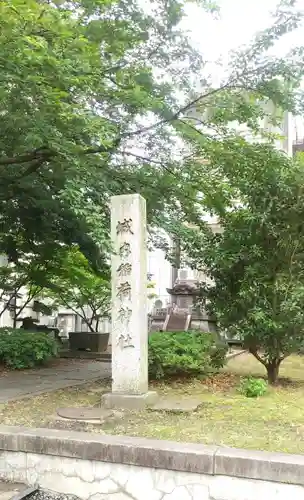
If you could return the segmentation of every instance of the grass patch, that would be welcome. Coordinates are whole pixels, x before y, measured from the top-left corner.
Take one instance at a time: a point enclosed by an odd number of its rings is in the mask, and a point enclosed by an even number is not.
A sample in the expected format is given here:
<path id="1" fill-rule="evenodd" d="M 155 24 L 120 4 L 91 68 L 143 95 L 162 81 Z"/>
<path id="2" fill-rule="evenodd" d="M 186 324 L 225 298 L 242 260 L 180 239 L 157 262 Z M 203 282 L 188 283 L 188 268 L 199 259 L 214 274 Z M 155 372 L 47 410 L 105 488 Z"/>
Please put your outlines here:
<path id="1" fill-rule="evenodd" d="M 126 412 L 116 420 L 99 426 L 86 425 L 84 430 L 113 434 L 119 434 L 219 445 L 295 453 L 304 453 L 304 357 L 292 356 L 283 362 L 281 371 L 282 383 L 278 387 L 270 388 L 265 396 L 256 399 L 246 398 L 237 391 L 241 376 L 266 376 L 261 365 L 249 354 L 243 354 L 230 360 L 224 371 L 211 379 L 204 381 L 181 382 L 176 380 L 170 384 L 158 383 L 153 385 L 161 397 L 187 398 L 192 396 L 202 401 L 202 405 L 198 411 L 191 414 L 178 414 L 146 411 L 138 412 Z M 9 403 L 0 409 L 1 423 L 8 425 L 21 425 L 35 427 L 54 426 L 54 420 L 50 417 L 56 413 L 56 408 L 70 406 L 90 406 L 99 404 L 102 391 L 107 391 L 110 387 L 96 382 L 83 386 L 60 390 L 40 396 Z"/>

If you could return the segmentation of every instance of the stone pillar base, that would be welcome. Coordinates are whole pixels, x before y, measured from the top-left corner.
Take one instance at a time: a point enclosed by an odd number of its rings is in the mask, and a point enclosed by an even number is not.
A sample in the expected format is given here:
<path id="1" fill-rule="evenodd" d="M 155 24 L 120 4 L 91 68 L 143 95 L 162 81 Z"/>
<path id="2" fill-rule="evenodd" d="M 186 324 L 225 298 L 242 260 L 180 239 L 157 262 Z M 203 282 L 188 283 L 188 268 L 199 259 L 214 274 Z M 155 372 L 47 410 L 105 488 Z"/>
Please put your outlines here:
<path id="1" fill-rule="evenodd" d="M 157 392 L 152 391 L 147 392 L 147 393 L 139 395 L 112 393 L 107 393 L 102 396 L 102 404 L 108 409 L 120 409 L 139 410 L 144 409 L 155 404 L 158 398 Z"/>

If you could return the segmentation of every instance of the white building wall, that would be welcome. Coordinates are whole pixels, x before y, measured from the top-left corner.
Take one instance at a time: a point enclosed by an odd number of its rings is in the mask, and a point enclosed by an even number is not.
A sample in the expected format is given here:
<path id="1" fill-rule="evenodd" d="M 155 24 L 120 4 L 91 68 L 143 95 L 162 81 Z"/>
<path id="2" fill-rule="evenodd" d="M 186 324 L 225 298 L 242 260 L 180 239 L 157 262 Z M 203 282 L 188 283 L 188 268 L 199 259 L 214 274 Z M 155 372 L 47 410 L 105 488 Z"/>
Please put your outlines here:
<path id="1" fill-rule="evenodd" d="M 163 304 L 163 307 L 165 307 L 170 297 L 166 289 L 171 287 L 171 274 L 172 266 L 165 257 L 165 252 L 160 249 L 156 249 L 148 254 L 148 271 L 152 276 L 151 280 L 155 283 L 155 287 L 151 291 L 157 295 L 156 299 L 151 300 L 149 305 L 149 309 L 151 309 L 156 300 L 161 300 Z"/>

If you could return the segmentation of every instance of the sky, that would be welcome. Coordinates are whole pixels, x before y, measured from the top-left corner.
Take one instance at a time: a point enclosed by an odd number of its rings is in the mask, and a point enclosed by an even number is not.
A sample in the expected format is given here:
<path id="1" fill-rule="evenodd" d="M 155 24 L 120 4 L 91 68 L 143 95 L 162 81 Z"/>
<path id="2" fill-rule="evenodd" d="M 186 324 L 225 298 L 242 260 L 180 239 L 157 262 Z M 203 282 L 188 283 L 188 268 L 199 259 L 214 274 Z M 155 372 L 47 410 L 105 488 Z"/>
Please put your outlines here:
<path id="1" fill-rule="evenodd" d="M 188 34 L 192 40 L 193 45 L 202 53 L 204 61 L 208 62 L 201 76 L 211 77 L 214 87 L 221 86 L 225 65 L 228 61 L 230 52 L 242 46 L 247 46 L 258 32 L 272 26 L 273 20 L 272 15 L 275 11 L 281 0 L 214 0 L 220 7 L 219 16 L 214 17 L 197 5 L 195 1 L 186 3 L 185 11 L 187 16 L 182 23 L 182 27 Z M 304 26 L 281 38 L 271 50 L 271 54 L 280 57 L 284 57 L 292 47 L 303 46 L 303 38 Z M 304 138 L 304 118 L 294 117 L 290 121 L 289 131 L 292 140 Z M 149 11 L 151 6 L 150 0 L 138 0 L 144 9 Z M 304 11 L 304 0 L 296 0 L 296 8 Z M 219 59 L 222 64 L 216 64 Z"/>
<path id="2" fill-rule="evenodd" d="M 215 61 L 221 58 L 223 62 L 227 61 L 228 53 L 232 50 L 249 43 L 257 32 L 271 26 L 272 22 L 271 12 L 274 12 L 280 0 L 216 0 L 220 7 L 220 14 L 219 19 L 214 19 L 193 3 L 187 6 L 187 18 L 184 22 L 184 27 L 189 33 L 195 45 L 202 53 L 207 61 Z M 294 32 L 285 36 L 278 42 L 273 50 L 273 54 L 280 57 L 284 56 L 292 47 L 299 45 L 303 45 L 303 28 L 294 31 Z M 303 119 L 298 118 L 293 119 L 292 132 L 293 138 L 304 136 L 304 130 Z M 214 76 L 217 81 L 216 75 L 220 78 L 220 68 L 212 64 L 210 67 Z M 304 0 L 297 0 L 297 8 L 304 11 Z"/>
<path id="3" fill-rule="evenodd" d="M 203 53 L 207 55 L 208 59 L 216 59 L 221 55 L 226 54 L 229 50 L 234 49 L 243 44 L 247 44 L 257 31 L 265 29 L 271 25 L 271 14 L 275 9 L 279 0 L 216 0 L 220 7 L 220 19 L 214 20 L 193 3 L 187 6 L 188 17 L 184 24 L 186 28 L 190 31 L 192 37 L 195 42 L 201 49 Z M 276 52 L 283 54 L 291 45 L 302 44 L 303 40 L 299 31 L 287 37 L 283 42 L 279 44 Z M 304 8 L 304 0 L 298 0 L 297 4 L 300 9 Z"/>

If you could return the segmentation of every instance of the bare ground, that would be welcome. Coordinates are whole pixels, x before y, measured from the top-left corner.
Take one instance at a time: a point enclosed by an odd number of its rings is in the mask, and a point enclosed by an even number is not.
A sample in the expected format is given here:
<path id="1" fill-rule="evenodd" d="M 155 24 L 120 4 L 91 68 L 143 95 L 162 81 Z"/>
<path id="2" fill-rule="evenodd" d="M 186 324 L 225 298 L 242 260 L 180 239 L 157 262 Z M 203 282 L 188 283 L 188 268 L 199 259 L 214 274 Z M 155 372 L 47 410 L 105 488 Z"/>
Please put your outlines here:
<path id="1" fill-rule="evenodd" d="M 282 364 L 280 384 L 276 387 L 270 387 L 266 395 L 256 399 L 250 399 L 243 396 L 237 391 L 242 376 L 265 376 L 263 368 L 250 354 L 243 354 L 230 360 L 223 372 L 208 380 L 174 381 L 169 384 L 159 383 L 151 384 L 153 389 L 158 391 L 161 397 L 187 398 L 194 397 L 203 403 L 197 411 L 189 414 L 177 414 L 165 412 L 152 412 L 148 410 L 137 412 L 119 412 L 109 421 L 101 425 L 83 424 L 70 421 L 57 421 L 54 417 L 57 407 L 99 406 L 102 392 L 109 390 L 109 383 L 104 381 L 89 383 L 80 387 L 74 387 L 2 405 L 0 409 L 1 424 L 35 427 L 49 427 L 66 428 L 101 433 L 139 436 L 180 441 L 208 443 L 237 447 L 296 453 L 304 453 L 304 356 L 291 356 Z"/>

